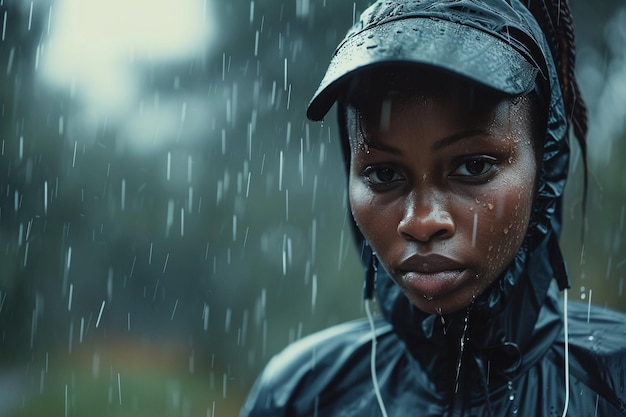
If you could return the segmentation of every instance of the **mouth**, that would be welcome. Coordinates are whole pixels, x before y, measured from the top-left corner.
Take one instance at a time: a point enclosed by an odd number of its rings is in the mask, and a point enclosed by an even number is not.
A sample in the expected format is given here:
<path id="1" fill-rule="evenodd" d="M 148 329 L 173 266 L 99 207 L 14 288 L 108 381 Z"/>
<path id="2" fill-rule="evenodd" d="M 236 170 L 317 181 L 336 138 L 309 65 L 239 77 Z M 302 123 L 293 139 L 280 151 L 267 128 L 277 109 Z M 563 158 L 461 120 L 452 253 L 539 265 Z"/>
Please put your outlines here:
<path id="1" fill-rule="evenodd" d="M 429 300 L 435 297 L 443 295 L 452 291 L 462 283 L 469 275 L 466 268 L 465 269 L 453 270 L 441 271 L 433 273 L 424 273 L 413 271 L 404 272 L 400 275 L 404 286 L 408 288 L 411 292 L 416 293 Z"/>
<path id="2" fill-rule="evenodd" d="M 397 269 L 397 275 L 401 279 L 402 285 L 406 287 L 411 292 L 422 296 L 427 299 L 430 299 L 450 292 L 463 283 L 470 276 L 469 269 L 458 262 L 441 255 L 432 254 L 426 256 L 418 255 L 414 255 L 401 262 Z"/>

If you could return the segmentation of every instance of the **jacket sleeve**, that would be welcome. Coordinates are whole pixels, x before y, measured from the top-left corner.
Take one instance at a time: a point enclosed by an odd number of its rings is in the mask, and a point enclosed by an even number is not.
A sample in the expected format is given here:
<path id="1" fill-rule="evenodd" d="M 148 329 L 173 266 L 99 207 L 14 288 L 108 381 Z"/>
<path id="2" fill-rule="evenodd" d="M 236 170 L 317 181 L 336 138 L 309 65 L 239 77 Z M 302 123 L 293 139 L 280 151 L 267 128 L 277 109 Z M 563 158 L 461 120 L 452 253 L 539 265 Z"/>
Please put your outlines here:
<path id="1" fill-rule="evenodd" d="M 350 368 L 354 367 L 354 358 L 359 357 L 363 351 L 362 347 L 367 346 L 365 353 L 369 352 L 370 336 L 369 324 L 363 320 L 355 321 L 337 325 L 306 337 L 290 345 L 271 359 L 254 384 L 241 410 L 240 417 L 255 417 L 308 416 L 318 407 L 321 396 L 330 388 L 334 389 L 340 376 L 346 374 Z M 369 376 L 369 365 L 367 371 Z"/>

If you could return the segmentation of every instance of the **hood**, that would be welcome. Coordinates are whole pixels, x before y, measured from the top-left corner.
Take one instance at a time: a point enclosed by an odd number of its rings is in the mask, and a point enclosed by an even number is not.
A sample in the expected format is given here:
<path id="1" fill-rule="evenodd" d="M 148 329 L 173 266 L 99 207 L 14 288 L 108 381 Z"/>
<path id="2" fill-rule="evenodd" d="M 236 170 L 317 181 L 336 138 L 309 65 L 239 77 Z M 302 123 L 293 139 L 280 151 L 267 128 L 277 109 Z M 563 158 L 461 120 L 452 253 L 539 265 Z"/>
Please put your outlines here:
<path id="1" fill-rule="evenodd" d="M 522 3 L 516 0 L 491 2 L 487 5 L 479 1 L 464 0 L 452 2 L 423 0 L 401 2 L 379 1 L 364 12 L 334 53 L 328 72 L 312 100 L 307 113 L 312 120 L 322 119 L 353 75 L 379 65 L 407 64 L 435 67 L 461 75 L 470 80 L 510 94 L 519 94 L 534 88 L 539 92 L 547 110 L 547 124 L 530 224 L 524 242 L 512 262 L 497 281 L 476 300 L 469 315 L 471 339 L 477 350 L 484 351 L 498 346 L 514 351 L 501 367 L 508 368 L 519 359 L 519 354 L 526 351 L 542 308 L 546 303 L 546 297 L 553 277 L 561 290 L 570 286 L 558 242 L 561 225 L 561 208 L 569 161 L 568 125 L 556 68 L 543 32 L 532 15 Z M 375 256 L 354 223 L 354 233 L 368 275 L 375 280 L 375 291 L 382 313 L 410 348 L 418 341 L 435 337 L 440 320 L 415 308 L 382 268 L 375 269 Z M 426 37 L 427 52 L 414 52 L 421 47 L 419 41 L 406 50 L 396 46 L 403 42 L 396 39 L 392 45 L 383 44 L 380 28 L 389 25 L 396 34 L 424 27 L 432 29 L 432 25 L 442 25 L 441 38 Z M 471 32 L 475 41 L 485 43 L 468 50 L 466 44 L 455 56 L 456 61 L 450 63 L 450 42 L 458 36 L 455 26 Z M 513 60 L 513 64 L 502 62 L 479 59 L 470 53 L 478 48 L 494 48 L 509 49 L 506 61 Z M 349 162 L 349 148 L 344 120 L 344 109 L 338 104 L 339 126 L 346 167 Z M 371 280 L 366 280 L 365 294 L 371 291 Z M 494 76 L 502 72 L 504 76 Z"/>

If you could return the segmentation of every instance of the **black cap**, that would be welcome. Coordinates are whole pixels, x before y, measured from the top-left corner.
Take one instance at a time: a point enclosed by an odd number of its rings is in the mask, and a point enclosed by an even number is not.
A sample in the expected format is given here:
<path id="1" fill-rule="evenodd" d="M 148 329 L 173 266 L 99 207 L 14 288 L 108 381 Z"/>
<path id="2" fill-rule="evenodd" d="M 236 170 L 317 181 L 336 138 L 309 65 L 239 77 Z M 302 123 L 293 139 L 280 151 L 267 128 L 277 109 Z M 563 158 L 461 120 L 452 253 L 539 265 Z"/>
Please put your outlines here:
<path id="1" fill-rule="evenodd" d="M 527 93 L 534 88 L 537 76 L 543 65 L 537 61 L 532 50 L 539 48 L 533 37 L 525 14 L 514 10 L 507 1 L 484 2 L 477 0 L 444 1 L 432 0 L 393 1 L 384 0 L 376 3 L 368 8 L 335 51 L 326 73 L 307 110 L 307 117 L 312 120 L 321 120 L 336 100 L 345 81 L 357 72 L 376 66 L 395 64 L 416 64 L 448 71 L 507 94 L 516 95 Z"/>

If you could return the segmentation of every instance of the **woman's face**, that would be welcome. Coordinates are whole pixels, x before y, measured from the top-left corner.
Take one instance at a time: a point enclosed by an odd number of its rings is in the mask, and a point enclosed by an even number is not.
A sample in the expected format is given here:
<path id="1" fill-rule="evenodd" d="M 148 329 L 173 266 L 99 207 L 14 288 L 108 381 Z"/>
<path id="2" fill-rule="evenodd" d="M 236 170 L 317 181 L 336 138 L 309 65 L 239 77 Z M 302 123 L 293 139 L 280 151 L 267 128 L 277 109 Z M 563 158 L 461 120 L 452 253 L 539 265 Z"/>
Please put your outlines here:
<path id="1" fill-rule="evenodd" d="M 428 313 L 448 314 L 465 308 L 495 280 L 513 259 L 523 240 L 529 223 L 537 168 L 531 137 L 530 107 L 526 99 L 507 99 L 470 103 L 457 97 L 436 94 L 412 98 L 388 99 L 368 110 L 348 108 L 348 129 L 352 148 L 349 181 L 349 198 L 353 215 L 360 229 L 391 277 L 416 307 Z"/>

